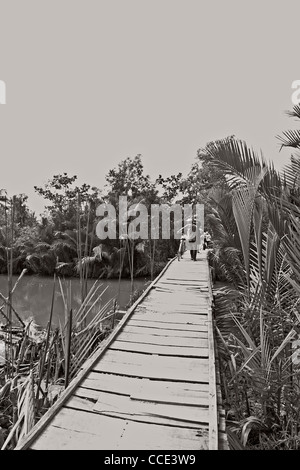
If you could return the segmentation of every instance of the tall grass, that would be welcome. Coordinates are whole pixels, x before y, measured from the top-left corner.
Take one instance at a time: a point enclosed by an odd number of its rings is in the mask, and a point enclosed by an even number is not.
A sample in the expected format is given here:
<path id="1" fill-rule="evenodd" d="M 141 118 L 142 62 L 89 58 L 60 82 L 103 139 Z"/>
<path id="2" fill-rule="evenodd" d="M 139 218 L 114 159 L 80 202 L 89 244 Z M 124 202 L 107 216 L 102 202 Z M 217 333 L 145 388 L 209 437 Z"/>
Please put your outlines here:
<path id="1" fill-rule="evenodd" d="M 2 449 L 12 449 L 54 402 L 63 389 L 66 388 L 85 362 L 111 330 L 114 325 L 114 320 L 116 305 L 115 298 L 103 303 L 103 295 L 106 291 L 100 281 L 96 280 L 89 290 L 87 286 L 88 268 L 82 261 L 88 254 L 90 248 L 88 242 L 89 208 L 83 247 L 81 235 L 81 210 L 80 197 L 78 197 L 77 232 L 77 246 L 80 280 L 81 305 L 77 310 L 73 309 L 71 303 L 71 282 L 67 283 L 58 277 L 58 284 L 64 305 L 65 315 L 64 321 L 57 327 L 53 326 L 57 280 L 54 274 L 53 288 L 47 328 L 36 337 L 34 327 L 31 323 L 26 325 L 13 307 L 13 294 L 21 278 L 25 273 L 25 269 L 13 287 L 12 278 L 14 222 L 14 199 L 10 205 L 10 216 L 6 218 L 8 281 L 8 296 L 0 295 L 3 304 L 0 308 L 1 314 L 6 323 L 3 328 L 3 338 L 5 342 L 5 362 L 0 369 L 0 414 L 2 418 L 0 426 L 4 430 L 1 434 L 2 442 Z"/>

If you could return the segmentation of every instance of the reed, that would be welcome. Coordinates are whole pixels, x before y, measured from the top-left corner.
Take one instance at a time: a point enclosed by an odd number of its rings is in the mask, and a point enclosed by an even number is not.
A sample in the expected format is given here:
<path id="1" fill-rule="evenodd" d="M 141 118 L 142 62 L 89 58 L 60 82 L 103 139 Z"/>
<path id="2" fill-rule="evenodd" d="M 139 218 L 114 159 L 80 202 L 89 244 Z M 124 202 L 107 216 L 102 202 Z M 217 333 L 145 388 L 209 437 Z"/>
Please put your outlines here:
<path id="1" fill-rule="evenodd" d="M 25 324 L 13 306 L 13 295 L 26 271 L 24 269 L 14 286 L 12 281 L 14 218 L 14 199 L 10 205 L 10 217 L 7 217 L 7 244 L 11 245 L 7 252 L 8 282 L 8 293 L 7 297 L 0 293 L 0 298 L 4 304 L 0 308 L 0 313 L 6 322 L 3 337 L 5 341 L 5 362 L 0 371 L 0 412 L 7 417 L 4 434 L 1 433 L 2 443 L 2 449 L 13 449 L 20 439 L 25 435 L 52 404 L 62 390 L 67 387 L 85 362 L 111 330 L 111 320 L 115 314 L 116 302 L 114 298 L 102 305 L 103 295 L 107 288 L 103 289 L 103 285 L 99 279 L 95 281 L 89 290 L 87 282 L 89 273 L 81 260 L 89 254 L 88 232 L 90 208 L 88 208 L 87 225 L 85 236 L 84 251 L 82 249 L 80 210 L 80 196 L 78 196 L 77 233 L 77 248 L 79 265 L 81 304 L 77 311 L 73 310 L 71 303 L 71 282 L 67 283 L 58 277 L 58 283 L 64 304 L 65 318 L 63 323 L 59 322 L 59 327 L 53 327 L 53 318 L 55 310 L 55 300 L 57 281 L 54 274 L 52 296 L 48 322 L 46 330 L 41 332 L 37 338 L 33 338 L 32 331 L 34 327 L 31 323 Z M 98 310 L 92 317 L 91 312 L 98 306 Z M 16 321 L 21 327 L 15 327 Z"/>

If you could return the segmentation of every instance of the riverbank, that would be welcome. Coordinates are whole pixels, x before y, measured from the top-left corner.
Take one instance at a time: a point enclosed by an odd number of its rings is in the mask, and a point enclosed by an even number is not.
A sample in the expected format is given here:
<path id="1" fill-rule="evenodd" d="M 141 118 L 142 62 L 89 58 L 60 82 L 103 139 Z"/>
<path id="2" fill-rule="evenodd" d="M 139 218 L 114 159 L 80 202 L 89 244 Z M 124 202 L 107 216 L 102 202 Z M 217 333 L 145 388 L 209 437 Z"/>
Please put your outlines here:
<path id="1" fill-rule="evenodd" d="M 51 301 L 53 290 L 53 277 L 37 276 L 29 276 L 25 275 L 19 282 L 17 287 L 13 295 L 13 305 L 16 311 L 24 321 L 34 320 L 36 324 L 45 328 L 48 322 L 51 305 Z M 65 316 L 65 309 L 62 290 L 65 296 L 68 290 L 73 311 L 78 310 L 81 304 L 81 287 L 79 278 L 71 278 L 69 279 L 61 279 L 61 283 L 57 280 L 55 288 L 53 315 L 53 324 L 59 327 L 59 321 L 64 322 Z M 131 291 L 131 281 L 128 279 L 121 279 L 120 282 L 116 279 L 100 280 L 102 294 L 98 301 L 93 305 L 89 314 L 91 316 L 95 315 L 101 307 L 112 298 L 115 298 L 120 310 L 125 310 L 130 301 Z M 142 278 L 134 279 L 133 286 L 133 292 L 143 290 L 150 280 L 148 277 Z M 7 279 L 6 275 L 0 275 L 0 292 L 6 297 L 8 292 Z M 96 280 L 87 279 L 87 287 L 88 291 L 93 285 Z M 17 280 L 17 276 L 13 276 L 12 280 L 13 286 Z M 6 323 L 5 318 L 0 314 L 0 321 Z"/>

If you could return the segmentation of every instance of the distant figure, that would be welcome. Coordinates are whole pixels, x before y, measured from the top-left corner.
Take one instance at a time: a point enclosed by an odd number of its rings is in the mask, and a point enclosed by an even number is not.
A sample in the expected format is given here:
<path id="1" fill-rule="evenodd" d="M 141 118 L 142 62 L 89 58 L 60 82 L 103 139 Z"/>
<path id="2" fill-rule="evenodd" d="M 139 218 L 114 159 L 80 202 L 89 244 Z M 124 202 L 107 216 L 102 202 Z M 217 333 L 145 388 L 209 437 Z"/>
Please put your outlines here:
<path id="1" fill-rule="evenodd" d="M 204 232 L 204 237 L 203 246 L 203 250 L 206 250 L 207 246 L 207 243 L 206 232 Z"/>
<path id="2" fill-rule="evenodd" d="M 204 233 L 203 229 L 200 228 L 200 241 L 199 239 L 200 243 L 197 245 L 198 251 L 198 253 L 201 253 L 203 249 L 204 237 Z"/>
<path id="3" fill-rule="evenodd" d="M 212 245 L 211 236 L 209 232 L 207 232 L 207 237 L 206 235 L 207 241 L 207 246 L 209 249 Z"/>
<path id="4" fill-rule="evenodd" d="M 180 258 L 181 260 L 186 249 L 186 243 L 185 236 L 182 236 L 180 240 L 180 243 L 178 251 L 178 261 L 180 261 Z"/>
<path id="5" fill-rule="evenodd" d="M 207 231 L 204 232 L 204 237 L 203 250 L 205 250 L 205 249 L 210 247 L 211 245 L 211 236 L 209 232 Z"/>
<path id="6" fill-rule="evenodd" d="M 186 238 L 186 249 L 190 251 L 191 259 L 191 260 L 196 261 L 197 253 L 197 241 L 196 233 L 197 227 L 195 223 L 190 223 L 188 226 Z"/>

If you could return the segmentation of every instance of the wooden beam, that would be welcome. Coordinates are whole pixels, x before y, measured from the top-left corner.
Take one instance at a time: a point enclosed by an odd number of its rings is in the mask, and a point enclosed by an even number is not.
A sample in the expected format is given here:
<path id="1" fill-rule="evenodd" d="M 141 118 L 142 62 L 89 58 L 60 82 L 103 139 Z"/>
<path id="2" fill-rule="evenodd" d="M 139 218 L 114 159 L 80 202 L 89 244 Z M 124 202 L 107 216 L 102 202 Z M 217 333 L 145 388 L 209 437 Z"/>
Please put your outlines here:
<path id="1" fill-rule="evenodd" d="M 213 329 L 212 304 L 208 309 L 208 338 L 209 360 L 209 403 L 209 415 L 210 419 L 209 426 L 209 450 L 218 450 L 218 415 L 217 402 L 216 379 L 214 339 Z M 211 279 L 208 261 L 208 258 L 207 260 L 209 293 L 211 301 L 211 305 L 213 299 L 212 292 Z"/>

